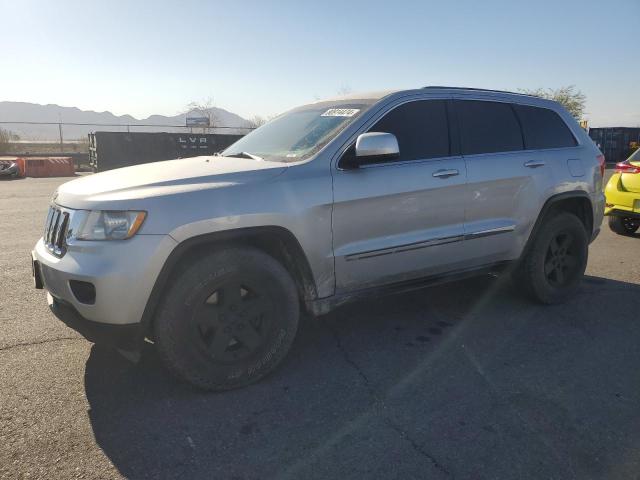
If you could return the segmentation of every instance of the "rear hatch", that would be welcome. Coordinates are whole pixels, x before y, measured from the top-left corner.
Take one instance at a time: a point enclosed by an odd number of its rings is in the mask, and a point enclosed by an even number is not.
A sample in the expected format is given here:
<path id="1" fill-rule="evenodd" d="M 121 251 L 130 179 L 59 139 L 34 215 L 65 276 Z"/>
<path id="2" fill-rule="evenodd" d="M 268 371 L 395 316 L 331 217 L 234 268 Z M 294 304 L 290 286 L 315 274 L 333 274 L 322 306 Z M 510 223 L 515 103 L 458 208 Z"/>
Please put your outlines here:
<path id="1" fill-rule="evenodd" d="M 640 149 L 638 149 L 624 162 L 615 168 L 621 172 L 621 184 L 626 191 L 633 192 L 640 192 Z"/>

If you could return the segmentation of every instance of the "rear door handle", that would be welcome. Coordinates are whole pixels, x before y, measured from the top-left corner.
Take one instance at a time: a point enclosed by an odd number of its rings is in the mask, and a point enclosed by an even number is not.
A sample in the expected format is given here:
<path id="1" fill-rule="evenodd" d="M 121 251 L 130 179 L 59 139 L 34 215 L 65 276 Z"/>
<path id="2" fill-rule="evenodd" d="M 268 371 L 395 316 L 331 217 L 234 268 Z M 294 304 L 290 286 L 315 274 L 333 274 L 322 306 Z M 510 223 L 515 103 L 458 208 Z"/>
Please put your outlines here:
<path id="1" fill-rule="evenodd" d="M 432 174 L 433 177 L 442 178 L 446 178 L 459 175 L 459 171 L 456 169 L 442 169 L 437 171 Z"/>
<path id="2" fill-rule="evenodd" d="M 535 168 L 540 167 L 545 165 L 545 162 L 543 161 L 538 161 L 532 160 L 524 163 L 524 166 L 530 168 Z"/>

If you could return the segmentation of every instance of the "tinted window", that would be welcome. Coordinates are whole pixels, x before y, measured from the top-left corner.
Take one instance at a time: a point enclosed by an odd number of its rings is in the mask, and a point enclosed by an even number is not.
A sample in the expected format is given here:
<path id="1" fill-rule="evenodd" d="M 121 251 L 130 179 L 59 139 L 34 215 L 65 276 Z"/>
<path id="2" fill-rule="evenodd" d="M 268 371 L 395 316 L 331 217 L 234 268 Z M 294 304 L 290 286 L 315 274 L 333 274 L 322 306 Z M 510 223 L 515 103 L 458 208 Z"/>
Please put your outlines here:
<path id="1" fill-rule="evenodd" d="M 401 161 L 449 156 L 449 138 L 446 105 L 445 100 L 429 100 L 427 101 L 415 101 L 401 105 L 388 113 L 375 124 L 369 131 L 391 133 L 395 135 L 398 141 Z"/>
<path id="2" fill-rule="evenodd" d="M 506 103 L 479 101 L 456 101 L 461 133 L 462 153 L 467 155 L 485 153 L 523 150 L 522 133 L 516 116 L 510 105 Z"/>
<path id="3" fill-rule="evenodd" d="M 513 105 L 521 123 L 524 135 L 525 148 L 530 149 L 558 148 L 576 146 L 576 140 L 567 126 L 557 113 L 548 109 L 529 106 L 517 105 Z"/>

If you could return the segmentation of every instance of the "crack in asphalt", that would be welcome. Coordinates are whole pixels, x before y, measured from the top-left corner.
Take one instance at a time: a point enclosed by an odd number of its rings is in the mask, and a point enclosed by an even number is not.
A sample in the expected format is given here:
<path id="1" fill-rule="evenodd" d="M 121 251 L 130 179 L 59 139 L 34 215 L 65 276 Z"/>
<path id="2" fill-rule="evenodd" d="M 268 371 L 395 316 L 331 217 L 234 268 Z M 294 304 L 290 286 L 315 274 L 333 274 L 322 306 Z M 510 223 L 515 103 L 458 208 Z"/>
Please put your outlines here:
<path id="1" fill-rule="evenodd" d="M 450 471 L 435 459 L 430 453 L 425 450 L 423 446 L 410 437 L 408 433 L 404 431 L 398 426 L 385 417 L 386 422 L 389 427 L 393 430 L 404 440 L 410 444 L 414 451 L 428 460 L 437 469 L 449 477 L 453 477 Z"/>
<path id="2" fill-rule="evenodd" d="M 344 360 L 354 369 L 361 378 L 365 387 L 376 402 L 383 403 L 382 399 L 378 395 L 372 386 L 367 375 L 351 357 L 343 345 L 340 337 L 337 331 L 325 322 L 325 325 L 331 334 L 335 342 L 337 348 L 342 355 Z"/>
<path id="3" fill-rule="evenodd" d="M 0 348 L 0 352 L 8 351 L 14 348 L 32 346 L 61 341 L 74 340 L 82 340 L 78 337 L 58 337 L 58 338 L 39 340 L 41 341 L 28 342 L 18 343 L 1 347 Z"/>
<path id="4" fill-rule="evenodd" d="M 344 346 L 337 330 L 331 327 L 327 322 L 323 322 L 328 331 L 330 332 L 335 342 L 336 347 L 341 354 L 346 363 L 350 365 L 355 370 L 362 381 L 366 389 L 374 401 L 374 408 L 379 411 L 386 407 L 385 401 L 373 387 L 370 380 L 364 371 L 352 357 Z M 416 453 L 428 460 L 435 468 L 449 477 L 453 477 L 450 471 L 439 462 L 405 431 L 399 426 L 393 423 L 389 417 L 381 413 L 381 417 L 385 424 L 400 436 L 400 438 L 408 443 Z"/>
<path id="5" fill-rule="evenodd" d="M 522 414 L 519 407 L 503 393 L 501 389 L 495 384 L 477 359 L 467 347 L 463 345 L 462 348 L 466 357 L 474 369 L 487 385 L 491 393 L 496 399 L 504 404 L 510 410 L 512 414 L 520 423 L 525 431 L 536 438 L 545 448 L 549 449 L 551 455 L 553 455 L 561 465 L 563 458 L 558 452 L 556 447 L 548 440 L 546 436 L 535 429 L 525 415 Z M 568 467 L 571 472 L 573 479 L 578 478 L 571 462 L 570 457 L 568 460 Z"/>

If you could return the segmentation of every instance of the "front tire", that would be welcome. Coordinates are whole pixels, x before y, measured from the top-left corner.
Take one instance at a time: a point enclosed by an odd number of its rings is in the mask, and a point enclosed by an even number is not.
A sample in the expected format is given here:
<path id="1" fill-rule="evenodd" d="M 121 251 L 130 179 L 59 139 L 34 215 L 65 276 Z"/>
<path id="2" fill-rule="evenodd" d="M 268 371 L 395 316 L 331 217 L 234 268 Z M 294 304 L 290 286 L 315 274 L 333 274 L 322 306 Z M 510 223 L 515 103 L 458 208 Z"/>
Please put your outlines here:
<path id="1" fill-rule="evenodd" d="M 521 288 L 528 297 L 543 304 L 555 304 L 563 302 L 577 290 L 586 268 L 588 257 L 588 237 L 583 223 L 573 214 L 562 212 L 544 221 L 516 270 L 514 277 L 517 286 Z"/>
<path id="2" fill-rule="evenodd" d="M 636 219 L 628 217 L 613 216 L 609 216 L 608 223 L 611 230 L 617 234 L 626 236 L 630 236 L 634 234 L 640 227 L 640 219 Z"/>
<path id="3" fill-rule="evenodd" d="M 155 343 L 160 356 L 166 367 L 180 379 L 198 388 L 213 391 L 222 391 L 241 387 L 257 381 L 274 370 L 287 354 L 296 335 L 299 317 L 299 302 L 296 286 L 286 269 L 272 257 L 259 250 L 251 248 L 229 248 L 194 259 L 182 269 L 169 286 L 154 323 Z"/>

